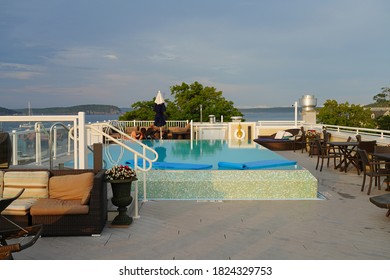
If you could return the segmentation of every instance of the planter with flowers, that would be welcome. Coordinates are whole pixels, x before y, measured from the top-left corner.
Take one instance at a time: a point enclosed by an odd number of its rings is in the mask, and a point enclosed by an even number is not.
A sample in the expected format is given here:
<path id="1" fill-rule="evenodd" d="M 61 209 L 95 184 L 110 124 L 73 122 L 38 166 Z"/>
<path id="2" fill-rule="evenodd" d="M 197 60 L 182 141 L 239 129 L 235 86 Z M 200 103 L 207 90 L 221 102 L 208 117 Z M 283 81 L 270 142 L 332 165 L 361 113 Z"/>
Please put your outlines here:
<path id="1" fill-rule="evenodd" d="M 105 171 L 105 175 L 106 181 L 110 183 L 113 191 L 113 196 L 111 200 L 114 206 L 118 207 L 118 214 L 111 223 L 112 226 L 129 226 L 133 221 L 132 217 L 128 216 L 127 212 L 127 208 L 131 203 L 133 199 L 131 195 L 131 188 L 132 182 L 137 180 L 136 172 L 128 166 L 124 165 L 117 165 Z"/>
<path id="2" fill-rule="evenodd" d="M 310 155 L 318 155 L 318 150 L 316 145 L 315 144 L 315 139 L 320 137 L 321 133 L 315 130 L 308 130 L 306 135 L 308 139 L 308 141 L 310 148 Z"/>

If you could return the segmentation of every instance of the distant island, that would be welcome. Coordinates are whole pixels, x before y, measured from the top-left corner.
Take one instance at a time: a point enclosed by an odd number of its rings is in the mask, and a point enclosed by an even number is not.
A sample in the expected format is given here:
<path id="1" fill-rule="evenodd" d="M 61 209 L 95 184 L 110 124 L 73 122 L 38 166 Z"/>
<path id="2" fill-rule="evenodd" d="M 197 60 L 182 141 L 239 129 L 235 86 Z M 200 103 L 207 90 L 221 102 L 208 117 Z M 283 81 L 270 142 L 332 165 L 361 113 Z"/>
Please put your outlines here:
<path id="1" fill-rule="evenodd" d="M 119 107 L 111 105 L 104 105 L 91 104 L 87 105 L 81 105 L 66 107 L 60 107 L 38 108 L 32 108 L 32 115 L 71 115 L 78 114 L 78 112 L 84 112 L 88 115 L 108 115 L 121 114 L 122 110 Z M 0 107 L 0 115 L 29 115 L 29 108 L 17 109 L 9 109 Z"/>

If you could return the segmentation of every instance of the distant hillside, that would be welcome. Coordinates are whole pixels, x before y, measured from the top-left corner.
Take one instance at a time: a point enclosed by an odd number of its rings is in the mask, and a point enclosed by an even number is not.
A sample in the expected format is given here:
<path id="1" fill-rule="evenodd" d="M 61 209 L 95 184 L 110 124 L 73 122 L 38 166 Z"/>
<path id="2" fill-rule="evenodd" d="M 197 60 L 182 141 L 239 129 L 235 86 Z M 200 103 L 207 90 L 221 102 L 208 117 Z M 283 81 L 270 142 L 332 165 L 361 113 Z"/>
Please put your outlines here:
<path id="1" fill-rule="evenodd" d="M 121 114 L 121 111 L 119 107 L 111 105 L 101 105 L 92 104 L 88 105 L 80 105 L 68 107 L 61 107 L 39 108 L 32 108 L 32 115 L 70 115 L 76 114 L 79 112 L 84 112 L 89 115 Z M 19 114 L 28 115 L 28 107 L 23 109 L 17 109 Z"/>
<path id="2" fill-rule="evenodd" d="M 1 107 L 0 108 L 0 115 L 6 116 L 11 115 L 17 115 L 18 113 L 17 111 L 8 109 Z"/>

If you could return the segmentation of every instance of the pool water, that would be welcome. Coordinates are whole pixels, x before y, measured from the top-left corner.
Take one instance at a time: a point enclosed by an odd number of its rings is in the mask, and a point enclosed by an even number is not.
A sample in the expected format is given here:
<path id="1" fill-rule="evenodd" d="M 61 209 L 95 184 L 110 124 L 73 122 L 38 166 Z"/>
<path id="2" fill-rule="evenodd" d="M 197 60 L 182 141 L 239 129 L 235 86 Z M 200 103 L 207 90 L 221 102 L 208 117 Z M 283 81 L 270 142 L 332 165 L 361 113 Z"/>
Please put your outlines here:
<path id="1" fill-rule="evenodd" d="M 213 170 L 222 169 L 218 166 L 218 162 L 244 163 L 251 162 L 277 160 L 287 160 L 278 154 L 263 147 L 251 141 L 247 142 L 242 142 L 222 140 L 200 140 L 196 141 L 186 140 L 145 140 L 143 143 L 154 149 L 159 155 L 157 162 L 174 163 L 183 163 L 211 165 Z M 112 144 L 105 147 L 104 158 L 108 168 L 116 164 L 120 164 L 125 165 L 127 161 L 135 159 L 132 153 L 115 144 Z M 273 169 L 292 170 L 303 169 L 295 164 L 289 164 L 291 165 L 272 167 L 266 167 L 263 169 Z M 140 152 L 142 149 L 129 140 L 125 143 L 132 148 Z M 148 151 L 147 156 L 153 157 L 152 153 Z"/>

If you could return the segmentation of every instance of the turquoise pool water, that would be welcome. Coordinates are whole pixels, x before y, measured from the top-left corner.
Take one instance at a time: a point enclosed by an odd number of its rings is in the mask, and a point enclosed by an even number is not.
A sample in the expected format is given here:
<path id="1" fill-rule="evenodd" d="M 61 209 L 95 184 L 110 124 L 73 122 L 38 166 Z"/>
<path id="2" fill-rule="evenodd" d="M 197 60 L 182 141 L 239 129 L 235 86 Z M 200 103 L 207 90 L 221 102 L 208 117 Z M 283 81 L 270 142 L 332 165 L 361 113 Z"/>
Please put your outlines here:
<path id="1" fill-rule="evenodd" d="M 234 141 L 220 140 L 200 140 L 196 141 L 186 140 L 146 140 L 142 142 L 154 149 L 159 155 L 158 162 L 169 163 L 182 163 L 198 165 L 211 165 L 213 170 L 222 169 L 226 169 L 218 166 L 219 162 L 232 163 L 242 163 L 259 162 L 282 161 L 286 159 L 278 154 L 263 147 L 251 141 L 246 143 Z M 132 161 L 134 157 L 130 152 L 115 144 L 105 146 L 104 159 L 108 168 L 116 164 L 125 164 L 130 165 L 127 161 Z M 273 167 L 265 167 L 262 169 L 272 169 L 295 170 L 302 168 L 293 164 L 282 166 L 275 166 L 273 163 Z M 132 148 L 141 152 L 141 148 L 132 142 L 127 140 L 126 144 Z M 152 153 L 148 152 L 149 157 L 153 157 Z"/>

